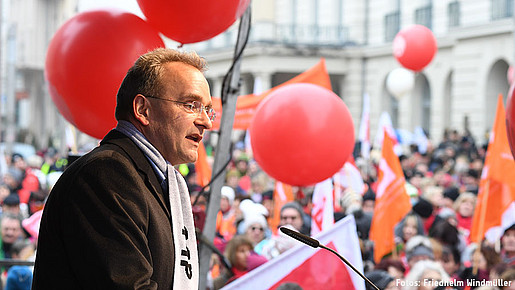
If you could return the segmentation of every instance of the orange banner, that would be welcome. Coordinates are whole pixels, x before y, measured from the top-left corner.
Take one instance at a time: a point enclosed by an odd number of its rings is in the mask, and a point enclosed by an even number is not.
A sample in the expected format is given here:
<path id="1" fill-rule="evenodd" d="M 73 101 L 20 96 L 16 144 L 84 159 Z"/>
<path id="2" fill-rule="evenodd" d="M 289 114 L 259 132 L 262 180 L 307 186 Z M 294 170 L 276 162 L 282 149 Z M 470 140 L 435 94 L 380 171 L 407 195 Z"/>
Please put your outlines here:
<path id="1" fill-rule="evenodd" d="M 252 119 L 257 108 L 261 101 L 278 88 L 289 84 L 298 83 L 309 83 L 318 85 L 330 90 L 332 90 L 330 79 L 325 64 L 325 59 L 322 58 L 316 65 L 295 77 L 285 82 L 258 95 L 252 94 L 240 96 L 237 99 L 235 116 L 233 128 L 238 129 L 247 130 L 250 126 Z M 220 123 L 222 112 L 222 108 L 221 99 L 218 97 L 212 97 L 213 107 L 217 113 L 217 117 L 213 125 L 213 130 L 218 130 L 220 127 Z"/>
<path id="2" fill-rule="evenodd" d="M 493 131 L 490 138 L 480 183 L 477 202 L 474 213 L 470 237 L 472 241 L 478 243 L 482 241 L 487 231 L 492 228 L 497 226 L 501 226 L 503 213 L 507 210 L 515 199 L 515 163 L 511 154 L 506 130 L 505 115 L 502 94 L 498 98 L 496 117 L 493 127 Z"/>

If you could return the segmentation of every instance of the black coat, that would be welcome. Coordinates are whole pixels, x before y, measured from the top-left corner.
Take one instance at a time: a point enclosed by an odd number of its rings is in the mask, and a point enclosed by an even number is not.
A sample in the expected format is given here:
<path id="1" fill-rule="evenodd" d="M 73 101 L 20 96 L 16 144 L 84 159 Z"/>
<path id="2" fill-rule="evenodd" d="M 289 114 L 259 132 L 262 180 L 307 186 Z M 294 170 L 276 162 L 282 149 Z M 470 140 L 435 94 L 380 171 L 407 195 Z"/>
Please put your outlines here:
<path id="1" fill-rule="evenodd" d="M 168 203 L 168 194 L 163 193 L 151 164 L 143 153 L 130 139 L 120 132 L 112 130 L 102 141 L 100 146 L 77 160 L 67 168 L 52 190 L 46 203 L 40 228 L 32 289 L 171 289 L 173 284 L 174 258 L 174 249 L 171 217 Z"/>

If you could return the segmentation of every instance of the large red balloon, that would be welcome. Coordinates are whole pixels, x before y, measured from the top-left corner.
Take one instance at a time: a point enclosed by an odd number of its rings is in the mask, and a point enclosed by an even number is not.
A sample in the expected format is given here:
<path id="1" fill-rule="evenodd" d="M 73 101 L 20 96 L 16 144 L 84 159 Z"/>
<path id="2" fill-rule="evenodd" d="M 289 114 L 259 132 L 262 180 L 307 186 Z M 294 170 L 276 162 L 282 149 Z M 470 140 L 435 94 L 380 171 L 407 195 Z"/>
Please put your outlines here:
<path id="1" fill-rule="evenodd" d="M 515 158 L 515 102 L 513 94 L 514 94 L 515 88 L 515 84 L 512 84 L 509 91 L 506 106 L 506 127 L 508 139 L 511 151 L 514 158 Z"/>
<path id="2" fill-rule="evenodd" d="M 50 43 L 46 57 L 45 72 L 49 85 L 50 94 L 61 114 L 81 131 L 93 137 L 100 139 L 117 124 L 114 117 L 117 91 L 127 71 L 140 55 L 152 49 L 165 46 L 157 31 L 136 15 L 126 12 L 114 10 L 96 10 L 79 14 L 66 22 L 56 33 Z"/>
<path id="3" fill-rule="evenodd" d="M 316 85 L 303 83 L 285 85 L 272 93 L 259 106 L 252 121 L 250 128 L 251 142 L 255 159 L 264 171 L 276 180 L 295 186 L 307 186 L 325 180 L 341 169 L 353 150 L 355 138 L 353 121 L 347 107 L 341 99 L 331 91 Z"/>
<path id="4" fill-rule="evenodd" d="M 169 38 L 183 44 L 199 42 L 209 39 L 223 32 L 237 20 L 243 13 L 249 5 L 250 0 L 144 0 L 138 0 L 139 5 L 148 22 Z"/>
<path id="5" fill-rule="evenodd" d="M 413 25 L 398 32 L 393 42 L 393 54 L 400 64 L 406 68 L 415 71 L 420 71 L 430 63 L 434 56 L 437 50 L 437 45 L 436 40 L 431 30 L 422 25 Z"/>

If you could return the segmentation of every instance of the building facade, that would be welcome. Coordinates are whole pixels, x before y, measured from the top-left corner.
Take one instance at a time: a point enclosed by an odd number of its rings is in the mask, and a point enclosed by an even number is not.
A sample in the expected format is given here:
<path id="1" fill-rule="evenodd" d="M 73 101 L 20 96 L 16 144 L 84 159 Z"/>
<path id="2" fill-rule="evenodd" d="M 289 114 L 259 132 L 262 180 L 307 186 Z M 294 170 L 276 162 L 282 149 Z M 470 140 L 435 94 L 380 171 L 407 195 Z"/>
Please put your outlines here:
<path id="1" fill-rule="evenodd" d="M 509 89 L 507 71 L 514 58 L 514 0 L 416 0 L 412 1 L 400 0 L 257 0 L 252 2 L 252 24 L 250 38 L 243 55 L 241 66 L 241 95 L 269 89 L 305 71 L 324 58 L 334 91 L 344 100 L 352 115 L 357 133 L 362 110 L 363 94 L 369 94 L 371 101 L 370 113 L 371 137 L 376 134 L 379 117 L 382 112 L 389 112 L 395 128 L 412 131 L 419 126 L 426 130 L 433 142 L 441 141 L 444 129 L 469 130 L 477 142 L 484 142 L 485 133 L 492 128 L 498 94 L 503 94 L 505 100 Z M 77 13 L 77 0 L 2 0 L 2 50 L 0 62 L 2 66 L 2 96 L 0 105 L 2 141 L 11 138 L 43 148 L 63 141 L 66 121 L 58 113 L 50 98 L 44 76 L 44 63 L 47 47 L 52 36 L 62 23 Z M 413 24 L 421 24 L 431 29 L 436 37 L 438 49 L 433 61 L 415 76 L 415 86 L 409 94 L 400 99 L 394 98 L 387 89 L 386 78 L 391 71 L 401 66 L 392 55 L 392 41 L 399 30 Z M 232 62 L 238 27 L 237 23 L 225 32 L 210 40 L 194 44 L 184 45 L 184 49 L 194 49 L 207 59 L 210 67 L 206 74 L 211 86 L 213 96 L 220 96 L 222 80 Z M 177 43 L 167 40 L 167 46 L 176 47 Z"/>
<path id="2" fill-rule="evenodd" d="M 258 78 L 263 90 L 273 87 L 308 69 L 324 57 L 332 81 L 333 89 L 344 101 L 351 111 L 357 132 L 362 110 L 363 94 L 368 93 L 370 97 L 371 136 L 375 136 L 380 115 L 383 111 L 390 114 L 394 127 L 412 131 L 418 126 L 424 129 L 434 143 L 441 141 L 445 129 L 457 130 L 463 134 L 467 129 L 478 142 L 485 142 L 485 133 L 492 128 L 498 95 L 502 94 L 505 101 L 509 89 L 507 71 L 514 58 L 514 37 L 513 0 L 495 0 L 441 1 L 419 0 L 411 1 L 389 0 L 371 0 L 359 1 L 337 0 L 262 0 L 252 2 L 252 31 L 241 66 L 242 82 L 242 94 L 252 93 L 254 81 Z M 399 30 L 413 24 L 421 24 L 431 29 L 437 40 L 438 50 L 431 63 L 415 76 L 415 84 L 412 91 L 399 100 L 389 93 L 386 83 L 387 76 L 392 70 L 401 66 L 393 56 L 392 41 Z M 213 86 L 213 95 L 219 95 L 223 75 L 231 63 L 237 31 L 236 25 L 225 33 L 206 42 L 190 45 L 208 59 L 211 67 L 207 74 Z"/>

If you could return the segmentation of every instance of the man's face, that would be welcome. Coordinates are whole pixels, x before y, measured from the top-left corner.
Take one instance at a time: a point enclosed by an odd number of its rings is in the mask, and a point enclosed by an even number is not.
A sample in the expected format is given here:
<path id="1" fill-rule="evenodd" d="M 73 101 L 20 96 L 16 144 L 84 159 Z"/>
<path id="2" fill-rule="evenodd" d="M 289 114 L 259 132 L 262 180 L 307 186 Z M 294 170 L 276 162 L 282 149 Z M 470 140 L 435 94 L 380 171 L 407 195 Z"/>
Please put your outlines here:
<path id="1" fill-rule="evenodd" d="M 2 241 L 5 243 L 11 244 L 13 243 L 21 237 L 22 233 L 20 222 L 14 219 L 10 218 L 3 218 L 1 224 L 1 229 Z"/>
<path id="2" fill-rule="evenodd" d="M 144 134 L 149 140 L 172 165 L 195 162 L 198 156 L 197 151 L 205 130 L 212 129 L 212 123 L 205 112 L 199 114 L 191 112 L 185 105 L 151 98 L 146 98 L 150 102 L 149 119 L 149 125 L 145 130 Z M 154 97 L 183 102 L 188 102 L 197 101 L 207 107 L 212 106 L 211 96 L 208 83 L 202 73 L 194 67 L 180 62 L 171 62 L 164 65 L 161 79 L 163 86 L 163 90 L 162 95 Z"/>
<path id="3" fill-rule="evenodd" d="M 281 212 L 280 221 L 280 226 L 291 225 L 297 230 L 298 230 L 299 232 L 302 227 L 303 223 L 302 218 L 298 211 L 292 208 L 286 208 Z"/>

